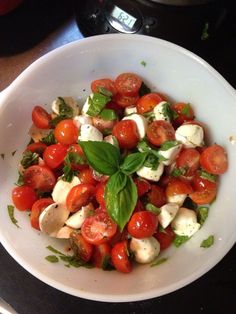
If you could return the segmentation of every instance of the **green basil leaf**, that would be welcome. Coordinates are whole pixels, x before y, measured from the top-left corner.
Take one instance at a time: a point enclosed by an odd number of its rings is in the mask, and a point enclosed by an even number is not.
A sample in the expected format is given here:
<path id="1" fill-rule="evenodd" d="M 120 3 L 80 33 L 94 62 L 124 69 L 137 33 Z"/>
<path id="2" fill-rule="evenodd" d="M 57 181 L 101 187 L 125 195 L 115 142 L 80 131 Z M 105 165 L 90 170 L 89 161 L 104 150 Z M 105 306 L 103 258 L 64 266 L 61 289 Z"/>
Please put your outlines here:
<path id="1" fill-rule="evenodd" d="M 170 175 L 173 177 L 178 177 L 186 174 L 187 170 L 186 167 L 181 167 L 177 168 L 174 168 Z"/>
<path id="2" fill-rule="evenodd" d="M 137 189 L 132 179 L 121 172 L 118 172 L 110 177 L 106 186 L 105 193 L 105 197 L 106 205 L 108 212 L 109 216 L 116 222 L 122 232 L 125 225 L 126 225 L 130 218 L 136 205 L 138 197 L 137 193 Z"/>
<path id="3" fill-rule="evenodd" d="M 205 171 L 201 169 L 199 172 L 201 178 L 205 179 L 211 182 L 214 182 L 214 184 L 217 180 L 217 175 L 211 174 L 206 171 Z"/>
<path id="4" fill-rule="evenodd" d="M 59 260 L 57 256 L 53 255 L 48 255 L 50 256 L 46 256 L 45 259 L 50 262 L 52 263 L 56 263 L 60 261 Z"/>
<path id="5" fill-rule="evenodd" d="M 10 205 L 8 205 L 7 208 L 8 210 L 8 214 L 10 218 L 12 223 L 18 228 L 20 228 L 18 224 L 18 221 L 15 219 L 14 214 L 14 206 Z"/>
<path id="6" fill-rule="evenodd" d="M 181 114 L 185 115 L 187 117 L 191 117 L 191 107 L 189 103 L 188 103 L 186 104 L 185 104 L 181 111 Z"/>
<path id="7" fill-rule="evenodd" d="M 150 146 L 148 145 L 147 140 L 144 139 L 140 141 L 137 145 L 138 150 L 141 152 L 147 152 L 152 150 Z"/>
<path id="8" fill-rule="evenodd" d="M 146 167 L 151 168 L 153 170 L 157 170 L 157 169 L 159 165 L 159 158 L 154 155 L 155 154 L 149 153 L 151 154 L 148 154 L 145 161 L 143 165 Z"/>
<path id="9" fill-rule="evenodd" d="M 20 162 L 21 164 L 25 169 L 31 166 L 32 165 L 38 164 L 38 160 L 39 156 L 37 153 L 34 153 L 30 151 L 25 151 L 24 153 L 23 151 L 23 156 L 21 161 Z"/>
<path id="10" fill-rule="evenodd" d="M 144 153 L 139 152 L 131 154 L 130 154 L 124 159 L 123 163 L 120 167 L 121 171 L 126 174 L 128 175 L 133 173 L 140 169 L 142 167 L 147 156 L 147 153 Z"/>
<path id="11" fill-rule="evenodd" d="M 149 94 L 151 91 L 152 90 L 148 87 L 147 86 L 143 81 L 139 90 L 139 95 L 140 97 L 144 95 Z"/>
<path id="12" fill-rule="evenodd" d="M 24 185 L 24 177 L 19 171 L 19 176 L 17 182 L 15 183 L 17 186 L 21 186 Z"/>
<path id="13" fill-rule="evenodd" d="M 198 208 L 197 211 L 197 217 L 198 223 L 202 226 L 206 220 L 208 216 L 209 211 L 209 207 L 206 207 L 202 206 Z"/>
<path id="14" fill-rule="evenodd" d="M 146 210 L 151 212 L 157 215 L 159 215 L 161 211 L 160 208 L 159 208 L 154 205 L 150 203 L 146 204 L 145 208 Z"/>
<path id="15" fill-rule="evenodd" d="M 56 254 L 62 255 L 63 256 L 67 256 L 65 254 L 52 247 L 51 245 L 50 245 L 46 247 L 47 249 Z"/>
<path id="16" fill-rule="evenodd" d="M 111 175 L 115 173 L 119 169 L 120 157 L 120 153 L 118 149 L 113 145 L 109 143 L 96 141 L 80 141 L 79 143 L 83 150 L 89 164 L 93 169 L 102 174 L 109 175 Z"/>
<path id="17" fill-rule="evenodd" d="M 157 266 L 167 261 L 169 259 L 165 257 L 161 258 L 158 258 L 152 262 L 150 266 L 152 267 Z"/>
<path id="18" fill-rule="evenodd" d="M 202 241 L 200 247 L 207 248 L 208 248 L 214 244 L 214 236 L 212 235 L 211 234 L 208 238 Z"/>
<path id="19" fill-rule="evenodd" d="M 169 149 L 174 147 L 178 145 L 180 143 L 177 141 L 167 141 L 165 142 L 161 145 L 160 150 L 163 151 L 169 150 Z"/>
<path id="20" fill-rule="evenodd" d="M 147 122 L 151 122 L 155 120 L 155 113 L 154 115 L 153 111 L 149 111 L 151 112 L 147 112 L 142 115 L 149 121 Z"/>
<path id="21" fill-rule="evenodd" d="M 99 86 L 97 87 L 98 93 L 99 93 L 104 95 L 108 97 L 112 97 L 113 96 L 112 92 L 101 86 Z"/>
<path id="22" fill-rule="evenodd" d="M 116 120 L 117 118 L 116 112 L 112 109 L 105 109 L 107 108 L 103 109 L 99 114 L 99 117 L 103 119 L 104 120 L 110 121 L 112 120 Z"/>
<path id="23" fill-rule="evenodd" d="M 109 101 L 111 101 L 111 97 L 109 97 L 99 93 L 95 93 L 94 92 L 93 97 L 89 97 L 89 107 L 86 113 L 91 116 L 97 116 L 102 110 Z"/>
<path id="24" fill-rule="evenodd" d="M 66 117 L 67 118 L 72 118 L 73 116 L 73 110 L 71 106 L 67 105 L 64 99 L 65 98 L 59 97 L 58 98 L 60 102 L 59 105 L 59 115 L 62 116 Z"/>
<path id="25" fill-rule="evenodd" d="M 164 102 L 162 109 L 162 113 L 167 120 L 168 118 L 171 122 L 175 117 L 175 111 L 171 109 L 171 107 L 170 103 L 166 102 L 165 104 Z"/>
<path id="26" fill-rule="evenodd" d="M 41 142 L 47 145 L 49 145 L 56 144 L 56 141 L 54 136 L 54 132 L 52 131 L 50 131 L 48 135 L 42 138 Z"/>
<path id="27" fill-rule="evenodd" d="M 186 242 L 191 238 L 187 236 L 184 236 L 176 235 L 174 240 L 173 242 L 176 247 L 178 247 L 185 243 Z"/>

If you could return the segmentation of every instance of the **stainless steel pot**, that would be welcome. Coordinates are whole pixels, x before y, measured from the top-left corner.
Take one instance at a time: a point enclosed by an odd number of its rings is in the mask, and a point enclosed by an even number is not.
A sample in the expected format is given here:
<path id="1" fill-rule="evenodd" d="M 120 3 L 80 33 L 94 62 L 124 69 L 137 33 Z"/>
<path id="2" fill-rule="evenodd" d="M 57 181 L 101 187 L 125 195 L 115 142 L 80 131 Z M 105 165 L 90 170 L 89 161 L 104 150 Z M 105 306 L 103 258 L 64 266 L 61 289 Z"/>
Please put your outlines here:
<path id="1" fill-rule="evenodd" d="M 215 0 L 149 0 L 153 2 L 169 5 L 184 6 L 186 6 L 202 4 L 214 1 Z"/>

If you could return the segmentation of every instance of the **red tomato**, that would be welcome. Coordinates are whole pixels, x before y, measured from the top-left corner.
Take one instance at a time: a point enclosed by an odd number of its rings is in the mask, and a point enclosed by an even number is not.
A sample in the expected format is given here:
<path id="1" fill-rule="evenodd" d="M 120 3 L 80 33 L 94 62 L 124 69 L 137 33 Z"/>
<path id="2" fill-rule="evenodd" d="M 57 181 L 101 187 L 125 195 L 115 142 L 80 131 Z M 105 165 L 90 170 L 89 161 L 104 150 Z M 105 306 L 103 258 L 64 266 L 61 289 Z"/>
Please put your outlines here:
<path id="1" fill-rule="evenodd" d="M 85 163 L 80 164 L 72 163 L 71 166 L 73 170 L 80 170 L 88 167 L 88 165 L 86 163 L 86 159 L 83 151 L 80 145 L 78 144 L 73 144 L 69 147 L 68 152 L 70 152 L 77 153 L 79 156 L 83 158 L 84 162 Z"/>
<path id="2" fill-rule="evenodd" d="M 48 166 L 52 169 L 56 169 L 57 168 L 62 164 L 67 153 L 67 146 L 57 143 L 58 144 L 54 144 L 47 147 L 44 152 L 43 157 L 44 160 L 47 165 Z"/>
<path id="3" fill-rule="evenodd" d="M 194 118 L 194 113 L 192 108 L 190 104 L 188 104 L 180 102 L 172 105 L 172 110 L 173 110 L 177 113 L 178 117 L 174 119 L 174 124 L 178 126 L 182 124 L 187 121 L 193 120 Z"/>
<path id="4" fill-rule="evenodd" d="M 216 188 L 213 190 L 214 189 L 210 190 L 196 191 L 188 196 L 194 201 L 192 202 L 194 202 L 199 205 L 209 204 L 210 203 L 215 199 L 217 190 Z"/>
<path id="5" fill-rule="evenodd" d="M 12 192 L 12 200 L 14 205 L 18 210 L 23 211 L 30 210 L 32 206 L 37 199 L 37 195 L 32 187 L 26 186 L 17 186 L 19 187 L 15 187 Z"/>
<path id="6" fill-rule="evenodd" d="M 81 183 L 95 185 L 98 183 L 94 178 L 93 175 L 93 170 L 90 169 L 92 168 L 87 167 L 85 168 L 80 170 L 78 174 L 78 178 L 79 178 Z"/>
<path id="7" fill-rule="evenodd" d="M 182 168 L 186 169 L 186 171 L 184 175 L 185 176 L 189 177 L 194 175 L 196 171 L 199 167 L 200 154 L 196 149 L 192 148 L 190 148 L 182 150 L 176 160 L 176 165 L 178 168 Z"/>
<path id="8" fill-rule="evenodd" d="M 105 193 L 105 189 L 106 183 L 102 182 L 101 182 L 97 185 L 96 190 L 96 199 L 99 205 L 103 208 L 105 208 L 106 207 L 105 198 L 104 199 Z"/>
<path id="9" fill-rule="evenodd" d="M 150 237 L 155 233 L 158 223 L 157 215 L 151 212 L 147 211 L 140 211 L 135 213 L 131 216 L 130 222 L 129 220 L 128 225 L 128 231 L 130 235 L 138 239 L 140 239 Z"/>
<path id="10" fill-rule="evenodd" d="M 45 166 L 33 165 L 26 169 L 23 176 L 24 181 L 25 185 L 29 186 L 36 190 L 38 190 L 42 192 L 48 192 L 52 191 L 53 188 L 56 183 L 56 178 L 52 170 Z"/>
<path id="11" fill-rule="evenodd" d="M 115 85 L 118 92 L 120 94 L 124 96 L 136 96 L 138 93 L 141 86 L 142 82 L 141 78 L 137 75 L 133 73 L 121 73 L 115 80 Z"/>
<path id="12" fill-rule="evenodd" d="M 156 146 L 160 146 L 161 145 L 165 142 L 168 141 L 175 140 L 175 131 L 171 124 L 167 121 L 161 120 L 157 120 L 150 123 L 147 129 L 147 137 L 150 143 Z"/>
<path id="13" fill-rule="evenodd" d="M 132 265 L 129 259 L 128 245 L 126 240 L 124 240 L 124 241 L 116 243 L 112 249 L 111 254 L 111 256 L 112 262 L 114 266 L 118 271 L 123 273 L 127 273 L 131 272 L 132 268 Z"/>
<path id="14" fill-rule="evenodd" d="M 193 179 L 192 185 L 195 191 L 201 192 L 206 190 L 210 191 L 212 190 L 216 190 L 217 186 L 216 182 L 212 182 L 204 178 L 203 178 L 198 174 L 196 174 Z"/>
<path id="15" fill-rule="evenodd" d="M 139 95 L 130 96 L 126 96 L 119 94 L 117 94 L 114 99 L 115 103 L 117 103 L 120 107 L 125 108 L 125 107 L 134 106 L 137 102 L 139 98 Z"/>
<path id="16" fill-rule="evenodd" d="M 119 121 L 114 127 L 112 133 L 112 135 L 116 137 L 118 141 L 120 148 L 122 148 L 131 149 L 136 147 L 139 140 L 139 137 L 136 123 L 132 120 L 121 120 L 123 121 Z"/>
<path id="17" fill-rule="evenodd" d="M 108 243 L 104 243 L 97 246 L 94 246 L 94 250 L 92 258 L 92 263 L 93 263 L 95 267 L 100 268 L 106 269 L 107 263 L 110 260 L 111 256 L 111 247 Z"/>
<path id="18" fill-rule="evenodd" d="M 50 127 L 49 123 L 51 119 L 51 117 L 49 113 L 43 108 L 40 106 L 35 106 L 32 112 L 32 120 L 36 127 L 40 128 L 41 129 L 49 129 Z"/>
<path id="19" fill-rule="evenodd" d="M 157 239 L 160 244 L 160 249 L 163 250 L 169 247 L 172 243 L 175 237 L 175 234 L 171 227 L 172 226 L 168 226 L 164 231 L 158 231 L 158 232 L 154 234 L 155 238 Z"/>
<path id="20" fill-rule="evenodd" d="M 95 193 L 95 188 L 93 185 L 89 184 L 78 184 L 71 189 L 67 196 L 66 202 L 66 206 L 67 208 L 70 212 L 74 212 L 78 211 L 81 207 L 86 205 L 90 202 L 93 197 Z"/>
<path id="21" fill-rule="evenodd" d="M 69 145 L 77 142 L 79 132 L 72 119 L 67 119 L 60 121 L 56 126 L 54 132 L 55 139 L 60 143 L 65 145 Z"/>
<path id="22" fill-rule="evenodd" d="M 174 178 L 167 175 L 162 175 L 159 181 L 158 182 L 159 186 L 163 188 L 164 189 L 168 186 L 169 182 Z"/>
<path id="23" fill-rule="evenodd" d="M 42 211 L 48 206 L 54 202 L 52 199 L 53 198 L 42 198 L 40 199 L 39 199 L 35 202 L 34 203 L 31 209 L 30 218 L 31 226 L 36 229 L 39 230 L 40 230 L 39 223 L 39 217 Z"/>
<path id="24" fill-rule="evenodd" d="M 182 181 L 179 179 L 173 179 L 175 180 L 171 180 L 166 189 L 166 193 L 167 197 L 182 194 L 189 194 L 193 192 L 193 190 L 189 182 Z"/>
<path id="25" fill-rule="evenodd" d="M 26 149 L 27 151 L 31 151 L 31 152 L 39 154 L 41 157 L 44 151 L 47 147 L 47 145 L 41 142 L 34 142 L 36 143 L 29 144 Z"/>
<path id="26" fill-rule="evenodd" d="M 103 212 L 96 214 L 85 219 L 84 223 L 83 223 L 81 228 L 81 232 L 86 241 L 92 244 L 97 245 L 104 243 L 109 241 L 116 232 L 117 228 L 117 226 L 108 215 L 107 213 Z"/>
<path id="27" fill-rule="evenodd" d="M 157 185 L 151 185 L 151 190 L 148 194 L 148 201 L 152 204 L 157 207 L 160 207 L 166 204 L 166 197 L 165 192 L 163 188 Z"/>
<path id="28" fill-rule="evenodd" d="M 124 109 L 119 105 L 113 101 L 112 101 L 108 103 L 107 103 L 105 107 L 108 109 L 110 109 L 114 110 L 117 114 L 118 116 L 123 117 L 123 113 Z"/>
<path id="29" fill-rule="evenodd" d="M 93 93 L 99 92 L 98 88 L 100 87 L 104 88 L 109 91 L 114 95 L 112 96 L 116 95 L 117 92 L 114 81 L 110 80 L 112 79 L 105 78 L 103 79 L 94 80 L 91 84 L 91 89 Z"/>
<path id="30" fill-rule="evenodd" d="M 140 98 L 139 99 L 137 103 L 137 111 L 140 115 L 141 114 L 151 111 L 156 105 L 165 100 L 165 97 L 162 95 L 158 93 L 150 93 L 145 95 Z"/>
<path id="31" fill-rule="evenodd" d="M 207 147 L 202 153 L 200 157 L 200 164 L 203 169 L 212 174 L 219 175 L 219 174 L 223 174 L 227 170 L 228 166 L 228 161 L 226 152 L 222 146 L 215 144 L 214 145 Z"/>
<path id="32" fill-rule="evenodd" d="M 88 262 L 91 258 L 93 253 L 94 247 L 84 239 L 82 235 L 76 231 L 73 231 L 70 235 L 70 241 L 71 245 L 76 257 L 79 259 L 81 259 L 86 262 Z"/>
<path id="33" fill-rule="evenodd" d="M 135 181 L 134 182 L 137 188 L 138 196 L 140 197 L 147 193 L 151 188 L 151 184 L 146 180 L 141 178 L 137 178 L 133 180 Z"/>

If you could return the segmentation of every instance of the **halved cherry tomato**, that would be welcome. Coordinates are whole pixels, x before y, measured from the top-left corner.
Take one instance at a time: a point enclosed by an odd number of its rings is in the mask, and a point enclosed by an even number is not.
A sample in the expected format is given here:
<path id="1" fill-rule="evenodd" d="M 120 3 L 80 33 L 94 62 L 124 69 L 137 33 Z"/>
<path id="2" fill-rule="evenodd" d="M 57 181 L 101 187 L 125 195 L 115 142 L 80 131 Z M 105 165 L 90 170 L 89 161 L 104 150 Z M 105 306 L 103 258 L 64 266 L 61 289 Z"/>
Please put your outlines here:
<path id="1" fill-rule="evenodd" d="M 130 235 L 138 239 L 140 239 L 150 237 L 155 233 L 158 223 L 157 215 L 151 212 L 147 211 L 140 211 L 135 213 L 134 213 L 128 223 L 128 231 Z"/>
<path id="2" fill-rule="evenodd" d="M 127 273 L 131 272 L 132 268 L 132 265 L 129 259 L 129 255 L 128 246 L 127 240 L 124 240 L 124 241 L 116 243 L 112 249 L 111 254 L 111 256 L 112 262 L 114 266 L 118 271 L 123 273 Z"/>
<path id="3" fill-rule="evenodd" d="M 165 100 L 165 97 L 162 95 L 158 93 L 150 93 L 145 95 L 140 98 L 139 99 L 137 103 L 137 112 L 140 114 L 142 114 L 150 111 L 153 110 L 156 105 Z"/>
<path id="4" fill-rule="evenodd" d="M 14 205 L 18 210 L 23 211 L 30 210 L 34 203 L 37 199 L 37 195 L 32 187 L 22 185 L 24 186 L 19 186 L 14 188 L 12 191 L 12 200 Z"/>
<path id="5" fill-rule="evenodd" d="M 95 185 L 98 183 L 94 178 L 93 175 L 93 170 L 91 168 L 87 167 L 85 168 L 80 170 L 78 174 L 78 178 L 79 178 L 81 183 Z"/>
<path id="6" fill-rule="evenodd" d="M 168 141 L 175 140 L 175 132 L 170 122 L 162 120 L 157 120 L 150 123 L 147 129 L 147 137 L 150 143 L 156 146 L 160 146 L 161 145 L 165 142 Z"/>
<path id="7" fill-rule="evenodd" d="M 102 182 L 100 182 L 96 187 L 96 199 L 99 204 L 102 208 L 105 208 L 106 206 L 105 200 L 104 195 L 105 197 L 105 191 L 106 183 Z"/>
<path id="8" fill-rule="evenodd" d="M 48 146 L 43 153 L 43 158 L 45 162 L 51 169 L 55 169 L 59 167 L 63 162 L 65 157 L 66 156 L 68 147 L 59 143 Z"/>
<path id="9" fill-rule="evenodd" d="M 66 202 L 66 206 L 67 208 L 70 212 L 74 212 L 78 211 L 81 207 L 86 205 L 90 202 L 93 197 L 95 192 L 95 188 L 93 185 L 89 184 L 78 184 L 71 189 L 67 196 Z"/>
<path id="10" fill-rule="evenodd" d="M 36 190 L 38 190 L 42 192 L 51 192 L 56 182 L 56 178 L 52 170 L 45 166 L 34 165 L 29 167 L 24 171 L 23 178 L 25 185 L 29 186 Z"/>
<path id="11" fill-rule="evenodd" d="M 210 190 L 215 190 L 217 187 L 217 183 L 215 182 L 210 181 L 202 177 L 201 176 L 200 174 L 196 174 L 193 179 L 192 184 L 194 191 L 203 192 L 201 191 Z"/>
<path id="12" fill-rule="evenodd" d="M 67 119 L 60 121 L 56 126 L 54 130 L 54 135 L 57 142 L 62 144 L 65 145 L 69 145 L 77 142 L 78 138 L 78 134 L 79 132 L 72 119 Z"/>
<path id="13" fill-rule="evenodd" d="M 141 78 L 137 75 L 133 73 L 121 73 L 115 80 L 115 86 L 119 94 L 123 95 L 124 96 L 136 96 L 138 93 L 141 86 L 142 82 Z"/>
<path id="14" fill-rule="evenodd" d="M 166 197 L 165 192 L 163 188 L 157 185 L 151 185 L 151 189 L 149 193 L 148 194 L 148 201 L 152 204 L 157 207 L 160 207 L 166 204 Z"/>
<path id="15" fill-rule="evenodd" d="M 117 139 L 119 144 L 120 148 L 124 148 L 131 149 L 136 147 L 139 140 L 139 137 L 136 123 L 132 120 L 121 120 L 123 121 L 119 121 L 114 127 L 112 133 Z"/>
<path id="16" fill-rule="evenodd" d="M 175 179 L 170 181 L 166 189 L 166 193 L 167 197 L 182 194 L 191 194 L 193 191 L 193 189 L 190 183 L 183 181 L 179 179 Z"/>
<path id="17" fill-rule="evenodd" d="M 73 251 L 75 255 L 78 259 L 82 259 L 83 261 L 87 262 L 91 259 L 93 252 L 94 248 L 93 245 L 92 245 L 86 241 L 80 233 L 76 231 L 73 231 L 70 235 L 70 243 Z"/>
<path id="18" fill-rule="evenodd" d="M 140 197 L 147 193 L 151 188 L 151 184 L 146 180 L 139 177 L 135 179 L 134 178 L 134 182 L 137 188 L 138 196 Z"/>
<path id="19" fill-rule="evenodd" d="M 194 113 L 192 108 L 190 104 L 185 103 L 181 102 L 173 104 L 171 108 L 177 113 L 178 117 L 175 118 L 173 122 L 176 126 L 180 126 L 182 124 L 187 121 L 193 120 L 194 116 Z"/>
<path id="20" fill-rule="evenodd" d="M 228 165 L 228 161 L 226 152 L 222 146 L 215 144 L 214 145 L 207 147 L 202 153 L 200 157 L 200 164 L 203 169 L 212 174 L 218 175 L 222 174 L 227 171 Z"/>
<path id="21" fill-rule="evenodd" d="M 135 105 L 137 102 L 139 98 L 139 95 L 130 96 L 126 96 L 119 94 L 117 94 L 114 98 L 115 103 L 116 103 L 121 107 L 123 108 Z"/>
<path id="22" fill-rule="evenodd" d="M 41 157 L 44 151 L 47 147 L 47 145 L 41 142 L 34 142 L 36 143 L 29 144 L 26 149 L 27 151 L 31 151 L 31 152 L 39 154 Z"/>
<path id="23" fill-rule="evenodd" d="M 47 112 L 43 107 L 39 106 L 35 106 L 32 112 L 32 120 L 36 127 L 37 127 L 41 129 L 49 129 L 50 127 L 49 123 L 51 119 L 51 117 L 49 113 L 47 113 Z"/>
<path id="24" fill-rule="evenodd" d="M 157 239 L 160 244 L 160 249 L 163 250 L 169 247 L 172 243 L 176 235 L 175 234 L 171 227 L 172 226 L 168 226 L 167 228 L 162 231 L 158 231 L 158 232 L 154 234 L 155 238 Z"/>
<path id="25" fill-rule="evenodd" d="M 179 168 L 184 168 L 185 170 L 184 176 L 188 176 L 186 177 L 192 176 L 194 175 L 196 171 L 199 167 L 200 154 L 196 149 L 192 148 L 190 148 L 182 150 L 176 160 L 176 166 Z"/>
<path id="26" fill-rule="evenodd" d="M 84 223 L 83 223 L 81 228 L 81 232 L 86 241 L 92 244 L 97 245 L 104 243 L 109 241 L 116 232 L 117 228 L 117 226 L 108 215 L 107 213 L 103 212 L 96 214 L 85 219 Z"/>
<path id="27" fill-rule="evenodd" d="M 94 249 L 92 259 L 92 263 L 93 263 L 95 267 L 99 268 L 106 269 L 107 264 L 108 264 L 111 257 L 111 246 L 107 243 L 103 243 L 97 246 L 94 246 Z"/>
<path id="28" fill-rule="evenodd" d="M 212 190 L 196 191 L 193 193 L 188 196 L 194 201 L 192 202 L 194 202 L 199 205 L 209 204 L 215 199 L 217 190 L 215 187 L 214 191 L 212 188 Z"/>
<path id="29" fill-rule="evenodd" d="M 31 209 L 30 218 L 31 226 L 36 229 L 39 230 L 40 230 L 39 223 L 39 217 L 42 211 L 48 206 L 54 202 L 51 197 L 47 198 L 43 198 L 39 199 L 35 202 L 34 203 Z"/>
<path id="30" fill-rule="evenodd" d="M 91 89 L 93 93 L 99 92 L 99 87 L 105 88 L 105 89 L 109 91 L 114 95 L 112 96 L 116 95 L 117 92 L 114 81 L 108 78 L 106 78 L 102 79 L 94 80 L 91 84 Z"/>

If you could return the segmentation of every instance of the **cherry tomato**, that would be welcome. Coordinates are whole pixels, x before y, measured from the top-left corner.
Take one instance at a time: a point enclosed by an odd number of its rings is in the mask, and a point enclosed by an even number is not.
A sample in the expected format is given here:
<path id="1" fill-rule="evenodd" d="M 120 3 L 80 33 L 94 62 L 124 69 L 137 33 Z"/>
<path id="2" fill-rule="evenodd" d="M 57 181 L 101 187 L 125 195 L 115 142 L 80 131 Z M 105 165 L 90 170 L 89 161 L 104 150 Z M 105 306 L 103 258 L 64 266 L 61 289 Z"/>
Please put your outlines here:
<path id="1" fill-rule="evenodd" d="M 97 184 L 97 181 L 94 179 L 93 174 L 93 170 L 91 168 L 87 167 L 88 168 L 81 169 L 78 174 L 78 178 L 79 178 L 81 183 L 95 185 Z"/>
<path id="2" fill-rule="evenodd" d="M 163 188 L 157 185 L 151 185 L 151 189 L 149 193 L 148 194 L 148 201 L 152 204 L 157 207 L 160 207 L 166 204 L 166 197 L 165 192 Z"/>
<path id="3" fill-rule="evenodd" d="M 61 121 L 55 126 L 54 133 L 55 138 L 57 141 L 58 142 L 65 145 L 69 145 L 77 142 L 78 138 L 78 134 L 79 132 L 72 119 L 66 119 Z"/>
<path id="4" fill-rule="evenodd" d="M 72 152 L 78 154 L 81 158 L 82 156 L 82 160 L 83 160 L 81 164 L 73 163 L 72 161 L 71 166 L 73 170 L 80 170 L 88 167 L 84 153 L 80 145 L 78 144 L 73 144 L 69 147 L 68 152 Z"/>
<path id="5" fill-rule="evenodd" d="M 87 205 L 92 199 L 95 193 L 95 188 L 93 185 L 89 184 L 79 184 L 75 186 L 69 191 L 66 201 L 66 205 L 67 209 L 71 212 L 75 212 L 78 211 L 81 207 Z"/>
<path id="6" fill-rule="evenodd" d="M 147 137 L 150 143 L 156 146 L 159 146 L 163 144 L 164 142 L 168 141 L 175 140 L 175 133 L 174 129 L 171 124 L 167 121 L 161 120 L 157 120 L 150 123 L 147 129 Z"/>
<path id="7" fill-rule="evenodd" d="M 109 241 L 116 232 L 117 228 L 117 226 L 108 215 L 107 213 L 103 212 L 96 214 L 85 219 L 84 223 L 83 223 L 81 228 L 81 232 L 86 241 L 92 244 L 97 245 L 104 243 Z"/>
<path id="8" fill-rule="evenodd" d="M 40 199 L 39 199 L 35 202 L 34 203 L 31 209 L 30 218 L 31 226 L 36 229 L 39 230 L 40 230 L 39 223 L 39 217 L 42 211 L 48 206 L 54 202 L 52 199 L 53 198 L 42 198 Z"/>
<path id="9" fill-rule="evenodd" d="M 165 97 L 162 95 L 158 93 L 150 93 L 145 95 L 140 98 L 139 99 L 137 103 L 137 112 L 140 114 L 142 114 L 150 111 L 153 110 L 156 105 L 165 100 Z"/>
<path id="10" fill-rule="evenodd" d="M 41 157 L 44 151 L 47 147 L 47 145 L 41 142 L 34 142 L 36 143 L 29 144 L 26 149 L 27 151 L 31 151 L 31 152 L 39 154 Z"/>
<path id="11" fill-rule="evenodd" d="M 25 185 L 32 187 L 33 189 L 38 190 L 42 192 L 48 192 L 52 191 L 53 188 L 56 183 L 56 178 L 52 170 L 45 166 L 34 165 L 29 167 L 24 171 L 23 178 Z"/>
<path id="12" fill-rule="evenodd" d="M 217 190 L 215 187 L 215 189 L 199 191 L 195 191 L 195 192 L 189 195 L 189 196 L 193 201 L 194 202 L 199 205 L 209 204 L 210 203 L 215 199 Z"/>
<path id="13" fill-rule="evenodd" d="M 12 192 L 12 200 L 14 205 L 18 210 L 23 211 L 30 210 L 34 203 L 37 199 L 37 195 L 32 187 L 26 186 L 22 185 L 24 186 L 19 186 L 14 188 Z"/>
<path id="14" fill-rule="evenodd" d="M 97 246 L 94 246 L 94 250 L 92 258 L 92 263 L 93 263 L 95 267 L 100 268 L 106 269 L 106 267 L 111 257 L 111 246 L 107 243 L 103 243 Z"/>
<path id="15" fill-rule="evenodd" d="M 200 164 L 203 169 L 212 174 L 218 175 L 222 174 L 227 171 L 228 165 L 228 161 L 226 152 L 222 146 L 215 144 L 214 145 L 207 147 L 202 153 L 200 157 Z"/>
<path id="16" fill-rule="evenodd" d="M 112 135 L 116 137 L 118 141 L 120 148 L 122 148 L 131 149 L 136 147 L 139 140 L 139 137 L 136 123 L 134 121 L 130 120 L 121 120 L 123 121 L 119 121 L 114 127 L 112 133 Z"/>
<path id="17" fill-rule="evenodd" d="M 199 167 L 200 154 L 196 149 L 192 148 L 190 148 L 182 150 L 176 160 L 176 166 L 179 168 L 184 168 L 185 170 L 184 176 L 188 176 L 186 177 L 192 176 L 194 175 L 196 171 Z"/>
<path id="18" fill-rule="evenodd" d="M 134 106 L 137 102 L 139 98 L 139 95 L 131 96 L 126 96 L 119 94 L 117 94 L 114 98 L 115 103 L 117 103 L 120 107 L 125 108 L 125 107 Z"/>
<path id="19" fill-rule="evenodd" d="M 183 181 L 179 179 L 175 179 L 170 181 L 166 189 L 166 193 L 167 197 L 182 194 L 191 194 L 193 191 L 193 189 L 190 183 Z"/>
<path id="20" fill-rule="evenodd" d="M 182 103 L 184 102 L 181 102 L 173 104 L 171 108 L 177 113 L 178 117 L 175 118 L 174 121 L 173 121 L 176 126 L 180 126 L 182 124 L 187 121 L 193 120 L 194 118 L 194 113 L 192 108 L 190 104 Z"/>
<path id="21" fill-rule="evenodd" d="M 112 96 L 116 95 L 117 92 L 114 81 L 110 80 L 112 79 L 105 78 L 103 79 L 94 80 L 91 84 L 91 89 L 93 93 L 99 92 L 99 87 L 105 88 L 105 89 L 109 91 L 114 95 Z"/>
<path id="22" fill-rule="evenodd" d="M 214 190 L 218 187 L 217 186 L 216 182 L 213 182 L 201 177 L 199 174 L 196 174 L 193 179 L 192 184 L 194 191 L 203 192 L 201 191 L 210 190 Z"/>
<path id="23" fill-rule="evenodd" d="M 82 259 L 83 261 L 88 262 L 91 258 L 93 253 L 94 247 L 84 239 L 82 235 L 76 231 L 73 231 L 70 235 L 70 243 L 73 251 L 75 255 L 78 259 Z"/>
<path id="24" fill-rule="evenodd" d="M 141 78 L 137 75 L 133 73 L 121 73 L 115 80 L 115 85 L 118 92 L 120 94 L 124 96 L 136 96 L 138 93 L 141 86 L 142 82 Z"/>
<path id="25" fill-rule="evenodd" d="M 105 208 L 106 207 L 105 198 L 104 199 L 105 193 L 105 189 L 106 183 L 102 182 L 101 182 L 97 185 L 96 190 L 96 199 L 99 205 L 103 208 Z"/>
<path id="26" fill-rule="evenodd" d="M 41 129 L 49 129 L 50 127 L 49 123 L 51 119 L 51 117 L 49 113 L 47 113 L 47 112 L 43 107 L 39 106 L 35 106 L 32 112 L 32 120 L 36 127 L 37 127 Z"/>
<path id="27" fill-rule="evenodd" d="M 158 223 L 157 215 L 151 212 L 147 211 L 140 211 L 135 213 L 134 213 L 128 223 L 128 231 L 130 235 L 138 239 L 140 239 L 150 237 L 155 233 Z"/>
<path id="28" fill-rule="evenodd" d="M 140 197 L 147 193 L 151 188 L 151 184 L 146 180 L 138 177 L 139 178 L 134 179 L 134 182 L 137 188 L 138 196 Z"/>
<path id="29" fill-rule="evenodd" d="M 129 254 L 127 241 L 125 239 L 124 241 L 116 243 L 112 249 L 111 254 L 111 256 L 112 262 L 114 266 L 118 271 L 123 273 L 127 273 L 131 272 L 132 268 L 132 265 L 129 259 Z"/>
<path id="30" fill-rule="evenodd" d="M 171 227 L 172 226 L 168 226 L 167 228 L 162 231 L 158 231 L 158 232 L 154 234 L 155 238 L 157 239 L 160 244 L 160 249 L 163 250 L 169 247 L 172 243 L 175 237 L 175 234 Z"/>
<path id="31" fill-rule="evenodd" d="M 67 153 L 67 146 L 58 143 L 49 146 L 46 148 L 43 154 L 43 158 L 45 162 L 51 169 L 55 169 L 59 167 L 62 164 Z"/>

